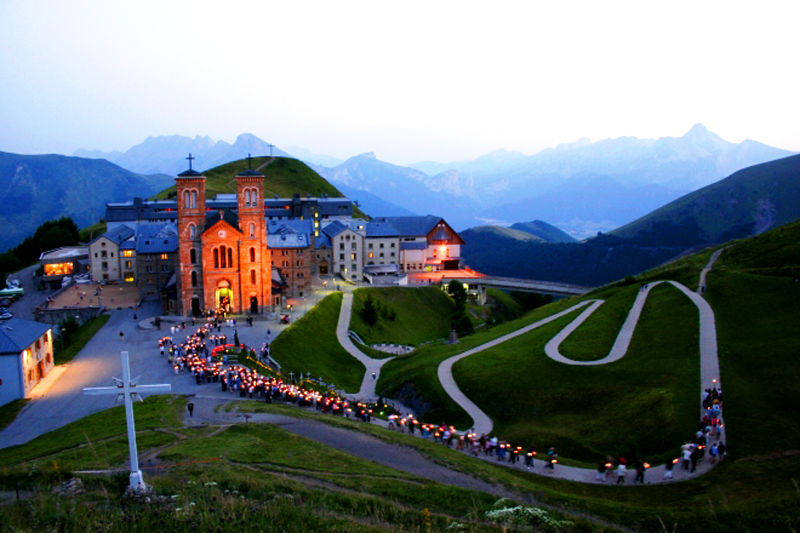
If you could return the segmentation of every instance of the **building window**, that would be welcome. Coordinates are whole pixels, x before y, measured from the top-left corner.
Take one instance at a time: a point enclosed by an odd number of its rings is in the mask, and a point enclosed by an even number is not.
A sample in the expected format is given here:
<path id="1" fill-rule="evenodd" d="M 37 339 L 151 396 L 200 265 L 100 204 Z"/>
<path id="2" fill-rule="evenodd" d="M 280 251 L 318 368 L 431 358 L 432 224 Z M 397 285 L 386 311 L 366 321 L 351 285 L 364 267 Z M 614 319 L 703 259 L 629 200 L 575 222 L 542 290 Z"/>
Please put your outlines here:
<path id="1" fill-rule="evenodd" d="M 344 260 L 344 254 L 339 254 L 339 258 L 340 260 Z"/>
<path id="2" fill-rule="evenodd" d="M 214 248 L 213 252 L 214 262 L 214 266 L 215 268 L 219 268 L 219 250 L 218 248 Z"/>
<path id="3" fill-rule="evenodd" d="M 344 250 L 344 243 L 342 242 L 340 242 L 339 250 L 340 248 L 340 250 Z"/>
<path id="4" fill-rule="evenodd" d="M 107 257 L 107 252 L 106 250 L 102 250 L 101 253 L 101 257 Z"/>
<path id="5" fill-rule="evenodd" d="M 131 250 L 123 250 L 122 252 L 122 256 L 128 258 L 133 256 L 133 251 Z"/>
<path id="6" fill-rule="evenodd" d="M 167 264 L 161 264 L 160 267 L 161 272 L 167 272 L 169 267 L 169 265 Z"/>
<path id="7" fill-rule="evenodd" d="M 193 287 L 197 287 L 197 273 L 196 271 L 192 271 L 191 274 L 191 286 Z"/>
<path id="8" fill-rule="evenodd" d="M 192 264 L 196 264 L 196 250 L 194 249 L 190 249 L 190 263 Z"/>
<path id="9" fill-rule="evenodd" d="M 251 270 L 250 272 L 250 276 L 251 284 L 255 285 L 256 283 L 256 272 L 255 270 Z"/>
<path id="10" fill-rule="evenodd" d="M 153 270 L 152 265 L 146 265 L 146 272 L 148 273 L 152 273 Z"/>
<path id="11" fill-rule="evenodd" d="M 191 240 L 195 240 L 197 236 L 196 233 L 196 227 L 194 224 L 190 224 L 189 227 L 189 237 Z"/>
<path id="12" fill-rule="evenodd" d="M 131 269 L 132 267 L 132 261 L 128 260 L 126 261 L 125 262 L 125 268 L 127 269 Z"/>
<path id="13" fill-rule="evenodd" d="M 160 259 L 162 260 L 166 260 L 168 259 L 168 255 L 167 253 L 163 253 L 160 255 Z"/>
<path id="14" fill-rule="evenodd" d="M 227 260 L 228 266 L 229 268 L 233 268 L 232 252 L 232 248 L 228 247 L 226 248 L 227 254 Z"/>
<path id="15" fill-rule="evenodd" d="M 395 244 L 393 241 L 390 245 L 391 248 L 395 248 Z"/>
<path id="16" fill-rule="evenodd" d="M 249 252 L 250 262 L 255 262 L 255 249 L 254 247 L 250 247 Z"/>
<path id="17" fill-rule="evenodd" d="M 373 243 L 369 243 L 368 246 L 369 249 L 373 249 Z"/>
<path id="18" fill-rule="evenodd" d="M 249 236 L 252 238 L 254 238 L 255 234 L 255 225 L 254 223 L 250 223 L 249 226 Z"/>
<path id="19" fill-rule="evenodd" d="M 104 261 L 104 262 L 101 263 L 101 267 L 103 271 L 107 271 L 108 269 L 108 263 Z"/>
<path id="20" fill-rule="evenodd" d="M 356 253 L 352 253 L 351 255 L 351 259 L 353 260 L 357 260 L 356 259 L 357 254 Z"/>
<path id="21" fill-rule="evenodd" d="M 282 267 L 287 268 L 288 268 L 289 264 L 289 262 L 284 260 L 283 262 L 282 260 Z"/>
<path id="22" fill-rule="evenodd" d="M 356 242 L 352 242 L 351 245 L 351 250 L 356 250 Z"/>
<path id="23" fill-rule="evenodd" d="M 369 252 L 368 254 L 368 258 L 373 258 L 374 256 L 374 252 Z"/>
<path id="24" fill-rule="evenodd" d="M 382 248 L 380 249 L 384 248 L 384 244 L 382 241 L 379 245 L 379 248 Z"/>
<path id="25" fill-rule="evenodd" d="M 302 260 L 297 260 L 296 262 L 296 266 L 298 267 L 302 267 L 303 265 L 303 264 Z"/>

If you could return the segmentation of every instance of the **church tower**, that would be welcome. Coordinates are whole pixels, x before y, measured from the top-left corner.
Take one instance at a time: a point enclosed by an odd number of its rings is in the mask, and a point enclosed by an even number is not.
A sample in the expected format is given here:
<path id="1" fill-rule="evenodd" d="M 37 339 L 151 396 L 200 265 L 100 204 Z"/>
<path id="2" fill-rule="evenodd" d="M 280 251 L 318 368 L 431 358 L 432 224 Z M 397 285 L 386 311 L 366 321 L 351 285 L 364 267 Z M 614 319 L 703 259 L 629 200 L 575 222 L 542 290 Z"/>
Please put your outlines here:
<path id="1" fill-rule="evenodd" d="M 191 168 L 194 157 L 189 153 L 189 169 L 178 175 L 176 179 L 178 217 L 179 267 L 177 275 L 177 284 L 179 313 L 186 315 L 200 315 L 203 310 L 203 282 L 201 254 L 201 235 L 204 229 L 206 212 L 205 201 L 205 189 L 206 177 Z"/>
<path id="2" fill-rule="evenodd" d="M 242 240 L 240 248 L 239 281 L 242 297 L 242 311 L 246 310 L 252 313 L 260 313 L 271 305 L 271 254 L 267 244 L 267 234 L 264 198 L 264 175 L 255 170 L 249 168 L 236 176 L 237 188 L 237 209 L 239 228 Z M 252 160 L 248 154 L 249 167 Z"/>

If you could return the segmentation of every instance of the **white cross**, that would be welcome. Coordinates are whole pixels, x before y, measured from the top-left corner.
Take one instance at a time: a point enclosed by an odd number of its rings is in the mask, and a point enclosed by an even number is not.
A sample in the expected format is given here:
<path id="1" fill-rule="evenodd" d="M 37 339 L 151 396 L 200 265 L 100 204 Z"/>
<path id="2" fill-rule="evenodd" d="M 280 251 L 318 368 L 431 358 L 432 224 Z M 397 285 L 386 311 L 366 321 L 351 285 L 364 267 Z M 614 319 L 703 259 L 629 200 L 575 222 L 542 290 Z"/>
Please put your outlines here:
<path id="1" fill-rule="evenodd" d="M 123 350 L 121 354 L 122 370 L 122 379 L 112 378 L 115 385 L 110 387 L 92 387 L 82 388 L 85 395 L 117 395 L 117 401 L 124 400 L 130 455 L 130 489 L 137 491 L 146 490 L 147 487 L 143 480 L 142 472 L 139 468 L 132 402 L 136 400 L 143 401 L 139 393 L 148 393 L 171 392 L 171 384 L 137 385 L 136 378 L 132 380 L 130 376 L 129 353 Z"/>

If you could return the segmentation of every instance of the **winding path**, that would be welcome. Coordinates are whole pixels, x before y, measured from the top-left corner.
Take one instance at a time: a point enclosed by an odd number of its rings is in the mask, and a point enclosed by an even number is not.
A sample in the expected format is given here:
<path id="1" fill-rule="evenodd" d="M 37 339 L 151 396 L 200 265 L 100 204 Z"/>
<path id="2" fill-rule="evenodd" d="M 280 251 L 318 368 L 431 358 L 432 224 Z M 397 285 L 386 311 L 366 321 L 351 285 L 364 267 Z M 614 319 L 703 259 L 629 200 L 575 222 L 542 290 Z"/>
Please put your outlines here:
<path id="1" fill-rule="evenodd" d="M 356 399 L 364 401 L 377 398 L 375 391 L 377 381 L 379 377 L 382 366 L 395 357 L 388 357 L 384 359 L 374 359 L 361 352 L 355 345 L 350 338 L 348 333 L 352 312 L 353 300 L 353 296 L 352 292 L 343 292 L 343 297 L 336 330 L 337 338 L 342 347 L 365 366 L 366 370 L 359 391 L 356 395 Z"/>
<path id="2" fill-rule="evenodd" d="M 558 313 L 491 341 L 446 359 L 438 367 L 438 377 L 448 395 L 473 418 L 473 431 L 479 434 L 489 434 L 493 427 L 492 419 L 460 391 L 452 375 L 453 364 L 466 357 L 480 352 L 535 329 L 587 305 L 586 309 L 551 339 L 545 346 L 545 354 L 554 361 L 570 365 L 592 366 L 612 363 L 621 359 L 627 353 L 633 334 L 650 291 L 660 283 L 669 283 L 686 295 L 697 307 L 699 316 L 700 386 L 700 398 L 706 388 L 721 387 L 715 319 L 713 311 L 704 297 L 675 281 L 658 281 L 642 286 L 608 355 L 591 361 L 574 361 L 560 354 L 559 347 L 563 341 L 603 304 L 604 300 L 586 300 Z M 559 478 L 585 482 L 594 482 L 594 470 L 559 465 L 556 472 L 545 471 Z M 681 469 L 675 469 L 673 478 L 677 480 L 700 475 L 714 467 L 707 462 L 701 462 L 693 474 L 686 473 Z M 705 293 L 705 276 L 722 253 L 722 249 L 715 252 L 701 274 L 697 292 Z M 657 482 L 663 482 L 664 464 L 649 470 L 651 480 L 654 475 Z M 699 411 L 704 412 L 701 403 Z"/>

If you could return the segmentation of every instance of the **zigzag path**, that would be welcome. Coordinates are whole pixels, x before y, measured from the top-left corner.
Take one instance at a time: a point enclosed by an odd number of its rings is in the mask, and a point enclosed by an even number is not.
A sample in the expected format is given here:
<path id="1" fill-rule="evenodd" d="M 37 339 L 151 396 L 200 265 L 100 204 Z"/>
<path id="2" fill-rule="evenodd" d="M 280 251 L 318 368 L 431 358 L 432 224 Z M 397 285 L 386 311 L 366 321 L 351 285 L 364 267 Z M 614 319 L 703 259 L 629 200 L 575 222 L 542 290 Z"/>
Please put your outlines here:
<path id="1" fill-rule="evenodd" d="M 589 366 L 607 364 L 620 360 L 626 354 L 645 302 L 652 288 L 662 283 L 670 283 L 686 295 L 697 307 L 699 314 L 700 342 L 700 401 L 706 388 L 721 386 L 719 368 L 715 321 L 713 310 L 703 297 L 675 281 L 658 281 L 644 285 L 638 294 L 620 331 L 608 355 L 591 361 L 577 361 L 566 358 L 558 350 L 562 342 L 605 302 L 601 300 L 586 300 L 558 313 L 491 341 L 444 360 L 438 367 L 438 378 L 451 398 L 471 416 L 474 422 L 473 429 L 476 434 L 490 434 L 493 427 L 492 420 L 459 389 L 452 375 L 453 364 L 466 357 L 478 353 L 542 326 L 587 305 L 584 311 L 550 340 L 545 347 L 545 354 L 555 361 L 563 364 Z M 558 465 L 555 470 L 544 469 L 545 473 L 552 476 L 573 481 L 596 483 L 594 469 L 590 469 Z M 714 467 L 706 461 L 697 464 L 694 474 L 677 467 L 673 471 L 674 481 L 699 476 Z M 706 286 L 706 275 L 724 249 L 720 249 L 714 253 L 701 273 L 697 292 L 704 293 Z M 660 465 L 647 470 L 648 483 L 662 483 L 666 465 Z"/>

